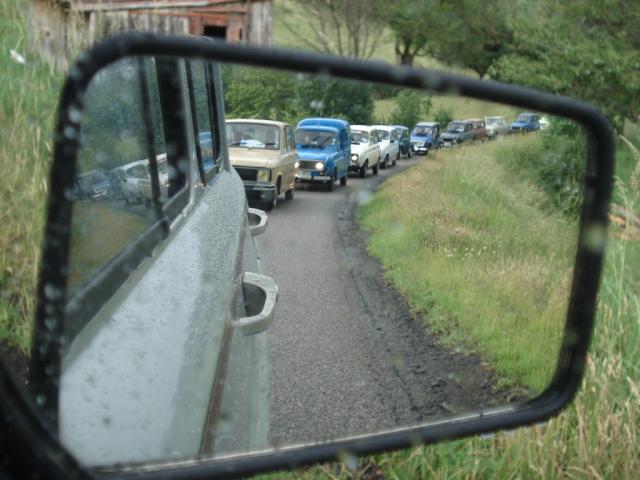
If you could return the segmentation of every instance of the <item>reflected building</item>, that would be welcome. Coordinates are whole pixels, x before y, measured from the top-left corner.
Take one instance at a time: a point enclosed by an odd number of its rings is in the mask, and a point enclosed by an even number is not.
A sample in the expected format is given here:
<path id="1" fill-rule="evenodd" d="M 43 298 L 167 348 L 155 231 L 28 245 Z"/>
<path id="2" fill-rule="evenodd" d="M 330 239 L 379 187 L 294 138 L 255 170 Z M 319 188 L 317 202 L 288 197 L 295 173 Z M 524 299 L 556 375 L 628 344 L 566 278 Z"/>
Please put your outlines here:
<path id="1" fill-rule="evenodd" d="M 232 41 L 260 45 L 270 45 L 272 41 L 272 0 L 157 0 L 153 1 L 135 0 L 29 0 L 29 30 L 31 46 L 59 71 L 64 71 L 79 52 L 99 39 L 115 32 L 135 30 L 187 35 L 200 35 Z"/>

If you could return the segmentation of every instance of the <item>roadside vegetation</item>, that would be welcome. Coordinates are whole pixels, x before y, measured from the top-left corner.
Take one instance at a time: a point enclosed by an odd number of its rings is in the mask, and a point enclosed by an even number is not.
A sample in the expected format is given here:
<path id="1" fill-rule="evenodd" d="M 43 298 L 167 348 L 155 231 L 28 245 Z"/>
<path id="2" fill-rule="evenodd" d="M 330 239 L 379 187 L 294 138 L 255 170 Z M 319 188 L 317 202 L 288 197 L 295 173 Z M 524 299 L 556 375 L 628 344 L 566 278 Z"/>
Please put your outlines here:
<path id="1" fill-rule="evenodd" d="M 370 203 L 362 209 L 361 224 L 372 233 L 368 250 L 382 261 L 388 279 L 404 294 L 415 311 L 423 314 L 431 329 L 443 334 L 445 342 L 454 345 L 462 344 L 487 354 L 487 362 L 513 382 L 541 391 L 549 381 L 560 344 L 575 248 L 577 230 L 575 222 L 540 209 L 545 197 L 541 191 L 501 165 L 500 158 L 519 159 L 525 154 L 542 154 L 543 145 L 540 136 L 531 135 L 524 138 L 510 138 L 500 141 L 437 152 L 435 158 L 388 181 Z"/>
<path id="2" fill-rule="evenodd" d="M 26 21 L 22 9 L 26 4 L 17 0 L 4 0 L 0 20 L 0 118 L 0 165 L 3 179 L 0 185 L 0 341 L 26 352 L 30 346 L 31 320 L 35 306 L 35 288 L 43 225 L 49 166 L 52 153 L 52 134 L 58 93 L 63 80 L 57 75 L 33 53 L 27 51 Z"/>

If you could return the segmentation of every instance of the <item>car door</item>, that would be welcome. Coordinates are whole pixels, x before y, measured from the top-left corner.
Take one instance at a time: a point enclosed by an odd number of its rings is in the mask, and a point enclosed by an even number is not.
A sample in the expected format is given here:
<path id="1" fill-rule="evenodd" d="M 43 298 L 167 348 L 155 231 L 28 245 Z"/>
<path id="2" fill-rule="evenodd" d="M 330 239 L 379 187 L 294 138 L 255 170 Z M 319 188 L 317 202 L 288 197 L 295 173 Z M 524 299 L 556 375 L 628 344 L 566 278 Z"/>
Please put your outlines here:
<path id="1" fill-rule="evenodd" d="M 51 401 L 42 404 L 43 413 L 55 423 L 65 446 L 86 465 L 184 458 L 266 446 L 268 424 L 266 337 L 261 331 L 272 317 L 262 315 L 261 302 L 275 304 L 275 286 L 259 274 L 260 268 L 248 221 L 245 192 L 240 178 L 230 168 L 226 150 L 219 149 L 212 167 L 206 168 L 198 140 L 198 132 L 208 128 L 213 140 L 224 139 L 224 116 L 221 96 L 221 85 L 216 67 L 207 64 L 191 65 L 174 59 L 126 59 L 110 66 L 92 81 L 87 92 L 78 157 L 78 175 L 101 162 L 113 167 L 140 158 L 156 159 L 166 153 L 168 186 L 161 190 L 158 161 L 148 162 L 152 197 L 148 208 L 113 199 L 108 202 L 74 201 L 72 220 L 62 350 L 40 349 L 33 354 L 33 387 L 50 395 Z M 201 85 L 214 92 L 196 92 L 189 70 L 202 72 Z M 50 325 L 37 324 L 35 339 L 46 346 Z M 51 365 L 59 365 L 59 381 L 52 374 Z"/>

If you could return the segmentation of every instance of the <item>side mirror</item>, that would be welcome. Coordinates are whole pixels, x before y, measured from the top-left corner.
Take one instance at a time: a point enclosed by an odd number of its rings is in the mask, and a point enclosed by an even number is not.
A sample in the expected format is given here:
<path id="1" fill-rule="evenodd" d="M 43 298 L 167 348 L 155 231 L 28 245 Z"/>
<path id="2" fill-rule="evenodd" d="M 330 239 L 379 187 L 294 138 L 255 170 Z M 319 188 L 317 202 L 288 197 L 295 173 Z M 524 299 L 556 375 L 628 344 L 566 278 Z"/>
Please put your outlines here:
<path id="1" fill-rule="evenodd" d="M 545 421 L 569 404 L 580 385 L 594 319 L 612 181 L 612 136 L 606 119 L 589 105 L 529 89 L 441 73 L 299 52 L 208 41 L 199 38 L 128 34 L 105 40 L 81 57 L 67 79 L 60 99 L 31 358 L 34 391 L 25 401 L 1 365 L 0 407 L 3 444 L 20 471 L 54 472 L 64 475 L 203 477 L 243 476 L 492 432 Z M 542 132 L 476 145 L 450 138 L 450 148 L 428 153 L 429 162 L 407 158 L 380 172 L 375 158 L 334 160 L 322 152 L 323 142 L 349 131 L 351 111 L 335 110 L 321 118 L 306 111 L 296 124 L 315 139 L 292 172 L 284 169 L 266 140 L 269 129 L 297 127 L 242 110 L 251 91 L 310 106 L 327 96 L 315 75 L 333 76 L 332 93 L 356 102 L 375 82 L 448 98 L 449 93 L 492 103 L 486 115 L 505 115 L 515 107 L 550 114 L 574 133 L 570 150 L 565 137 L 540 137 Z M 533 169 L 541 160 L 570 152 L 584 179 L 572 218 L 545 212 L 543 193 L 520 175 L 524 157 Z M 108 180 L 129 169 L 147 171 L 145 188 Z M 248 135 L 240 142 L 226 136 L 232 123 Z M 286 95 L 253 87 L 264 84 L 285 86 Z M 273 210 L 268 217 L 255 203 Z"/>

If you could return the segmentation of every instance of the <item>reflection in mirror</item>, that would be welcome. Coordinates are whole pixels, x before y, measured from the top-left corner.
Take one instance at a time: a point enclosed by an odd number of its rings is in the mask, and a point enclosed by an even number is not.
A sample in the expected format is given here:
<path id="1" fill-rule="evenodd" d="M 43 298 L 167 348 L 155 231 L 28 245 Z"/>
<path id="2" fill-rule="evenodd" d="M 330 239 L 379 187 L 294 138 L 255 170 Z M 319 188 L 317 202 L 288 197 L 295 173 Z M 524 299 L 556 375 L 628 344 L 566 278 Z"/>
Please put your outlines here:
<path id="1" fill-rule="evenodd" d="M 131 271 L 105 302 L 78 326 L 78 335 L 63 361 L 59 415 L 62 440 L 82 462 L 91 465 L 135 464 L 199 457 L 217 457 L 318 442 L 419 425 L 528 400 L 541 393 L 552 378 L 561 346 L 575 252 L 585 150 L 580 128 L 566 120 L 494 103 L 381 85 L 244 67 L 173 61 L 180 90 L 192 172 L 213 168 L 217 138 L 226 141 L 231 167 L 197 197 L 147 261 Z M 121 61 L 96 76 L 86 95 L 74 201 L 69 294 L 88 281 L 101 282 L 99 272 L 155 222 L 169 179 L 162 106 L 171 103 L 159 88 L 153 58 Z M 268 228 L 258 236 L 250 234 L 245 207 L 270 210 Z M 217 111 L 216 96 L 224 96 L 224 111 Z M 220 79 L 225 91 L 212 91 Z"/>

